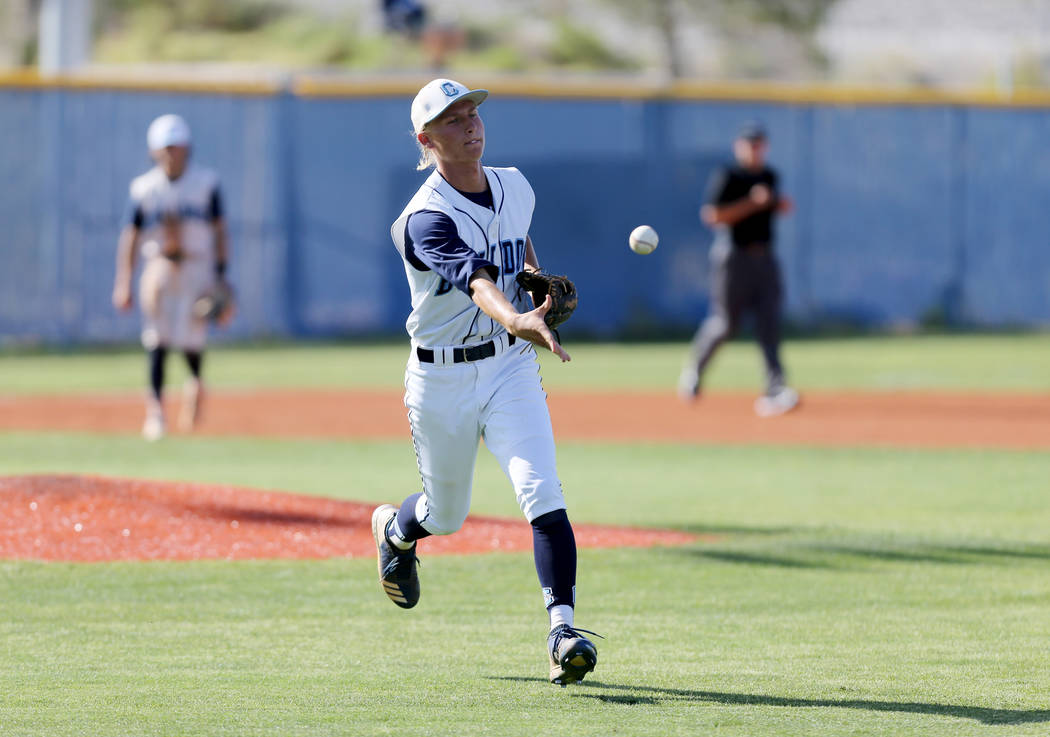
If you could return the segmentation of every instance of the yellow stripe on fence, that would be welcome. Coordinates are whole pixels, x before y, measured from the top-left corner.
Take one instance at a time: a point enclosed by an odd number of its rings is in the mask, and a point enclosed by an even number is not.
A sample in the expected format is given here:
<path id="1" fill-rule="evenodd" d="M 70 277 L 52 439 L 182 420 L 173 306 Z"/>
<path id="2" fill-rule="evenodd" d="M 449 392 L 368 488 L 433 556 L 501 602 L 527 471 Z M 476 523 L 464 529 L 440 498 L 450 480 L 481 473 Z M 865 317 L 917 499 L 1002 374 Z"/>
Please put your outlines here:
<path id="1" fill-rule="evenodd" d="M 993 90 L 950 91 L 927 88 L 874 88 L 833 85 L 799 85 L 750 81 L 714 82 L 691 80 L 664 81 L 619 77 L 554 77 L 467 75 L 461 79 L 470 86 L 488 88 L 498 95 L 544 99 L 727 101 L 766 103 L 875 106 L 933 106 L 940 105 L 1017 108 L 1028 107 L 1050 107 L 1050 91 L 1021 90 L 1008 94 Z M 400 77 L 369 77 L 325 76 L 304 73 L 290 76 L 284 81 L 272 79 L 256 80 L 204 79 L 84 74 L 43 77 L 32 70 L 0 72 L 0 89 L 25 89 L 116 90 L 258 96 L 275 95 L 285 90 L 304 98 L 412 97 L 431 77 L 419 75 Z"/>
<path id="2" fill-rule="evenodd" d="M 71 75 L 41 76 L 34 71 L 16 71 L 12 72 L 0 72 L 0 89 L 54 90 L 59 89 L 96 91 L 115 90 L 120 91 L 190 93 L 241 96 L 268 96 L 277 94 L 282 88 L 281 83 L 265 80 L 216 80 L 181 78 L 153 78 L 110 75 Z"/>

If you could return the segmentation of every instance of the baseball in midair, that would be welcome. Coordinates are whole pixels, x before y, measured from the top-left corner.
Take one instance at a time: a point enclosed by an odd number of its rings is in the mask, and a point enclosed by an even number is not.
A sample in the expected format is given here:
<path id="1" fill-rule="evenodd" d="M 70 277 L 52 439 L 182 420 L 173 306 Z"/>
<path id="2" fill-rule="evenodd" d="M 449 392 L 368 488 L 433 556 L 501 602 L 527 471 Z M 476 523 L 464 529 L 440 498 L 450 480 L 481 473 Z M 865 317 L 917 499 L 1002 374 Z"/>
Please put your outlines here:
<path id="1" fill-rule="evenodd" d="M 657 247 L 659 239 L 658 235 L 654 229 L 648 225 L 640 225 L 631 232 L 628 240 L 631 250 L 640 255 L 646 255 L 652 253 Z"/>

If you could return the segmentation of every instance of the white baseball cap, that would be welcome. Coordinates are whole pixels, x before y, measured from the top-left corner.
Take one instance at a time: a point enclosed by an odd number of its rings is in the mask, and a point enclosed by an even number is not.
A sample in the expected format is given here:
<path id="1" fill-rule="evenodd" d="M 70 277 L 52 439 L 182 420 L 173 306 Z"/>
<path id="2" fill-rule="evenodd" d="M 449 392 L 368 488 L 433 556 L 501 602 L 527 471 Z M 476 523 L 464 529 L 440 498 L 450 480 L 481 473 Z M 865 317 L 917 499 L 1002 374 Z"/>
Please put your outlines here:
<path id="1" fill-rule="evenodd" d="M 172 146 L 189 146 L 191 139 L 189 126 L 181 116 L 174 114 L 166 114 L 157 118 L 150 124 L 147 134 L 147 142 L 149 150 L 157 150 Z"/>
<path id="2" fill-rule="evenodd" d="M 411 118 L 414 128 L 417 133 L 421 132 L 424 126 L 439 116 L 451 105 L 463 99 L 471 100 L 480 105 L 487 97 L 489 92 L 483 89 L 471 90 L 459 82 L 442 78 L 437 78 L 426 84 L 417 94 L 412 103 L 411 110 Z"/>

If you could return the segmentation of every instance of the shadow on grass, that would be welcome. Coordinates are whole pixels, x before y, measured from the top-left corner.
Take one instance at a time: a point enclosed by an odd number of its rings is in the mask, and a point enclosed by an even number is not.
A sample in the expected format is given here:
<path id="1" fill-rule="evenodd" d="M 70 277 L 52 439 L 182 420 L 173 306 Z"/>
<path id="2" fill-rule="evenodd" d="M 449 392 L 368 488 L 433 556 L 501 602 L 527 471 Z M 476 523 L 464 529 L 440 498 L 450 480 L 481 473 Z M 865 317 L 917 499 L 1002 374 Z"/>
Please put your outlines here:
<path id="1" fill-rule="evenodd" d="M 904 544 L 896 547 L 833 545 L 813 545 L 805 547 L 815 552 L 893 562 L 914 563 L 935 563 L 951 565 L 970 564 L 994 564 L 1018 560 L 1050 560 L 1050 548 L 1043 546 L 1022 546 L 997 548 L 982 546 L 969 546 L 924 544 L 910 545 Z"/>
<path id="2" fill-rule="evenodd" d="M 763 536 L 773 536 L 806 533 L 812 533 L 814 528 L 792 527 L 752 527 L 740 525 L 688 525 L 675 528 L 699 536 L 718 535 Z"/>
<path id="3" fill-rule="evenodd" d="M 1030 546 L 1019 546 L 1015 548 L 1000 548 L 969 546 L 947 546 L 941 549 L 951 553 L 957 553 L 972 556 L 984 556 L 992 558 L 1012 558 L 1042 560 L 1050 560 L 1050 547 L 1044 546 L 1028 545 Z"/>
<path id="4" fill-rule="evenodd" d="M 705 559 L 729 564 L 815 570 L 843 570 L 856 567 L 865 561 L 896 564 L 934 564 L 954 566 L 967 565 L 1006 565 L 1050 561 L 1050 547 L 1038 545 L 989 546 L 943 545 L 902 541 L 896 545 L 892 542 L 848 545 L 805 541 L 786 541 L 781 546 L 756 545 L 746 549 L 717 548 L 705 545 L 672 549 L 675 554 Z"/>
<path id="5" fill-rule="evenodd" d="M 839 708 L 881 712 L 892 712 L 934 715 L 973 720 L 988 725 L 1006 725 L 1050 722 L 1050 709 L 1022 710 L 917 702 L 902 702 L 854 699 L 813 699 L 781 697 L 765 695 L 613 684 L 590 680 L 568 687 L 580 691 L 573 696 L 596 699 L 604 702 L 630 705 L 639 704 L 658 704 L 669 701 L 690 701 L 731 705 L 748 705 L 805 708 Z M 547 684 L 545 679 L 531 677 L 491 676 L 492 680 L 531 681 Z M 593 692 L 597 689 L 631 692 L 628 695 Z"/>
<path id="6" fill-rule="evenodd" d="M 695 556 L 727 563 L 741 564 L 759 566 L 805 569 L 824 569 L 837 567 L 821 561 L 808 561 L 780 556 L 737 551 L 699 549 L 688 551 Z"/>

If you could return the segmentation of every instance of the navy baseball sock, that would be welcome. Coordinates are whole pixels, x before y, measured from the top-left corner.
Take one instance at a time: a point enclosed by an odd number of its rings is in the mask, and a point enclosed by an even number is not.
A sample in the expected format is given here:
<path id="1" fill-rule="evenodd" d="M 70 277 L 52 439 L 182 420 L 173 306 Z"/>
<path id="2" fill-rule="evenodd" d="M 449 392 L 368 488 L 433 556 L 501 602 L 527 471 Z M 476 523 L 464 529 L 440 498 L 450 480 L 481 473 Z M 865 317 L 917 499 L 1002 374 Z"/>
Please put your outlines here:
<path id="1" fill-rule="evenodd" d="M 201 369 L 203 353 L 196 351 L 185 351 L 184 354 L 187 365 L 193 377 L 199 379 L 201 375 Z"/>
<path id="2" fill-rule="evenodd" d="M 160 401 L 163 389 L 167 348 L 163 346 L 158 346 L 148 352 L 150 383 L 155 398 Z"/>
<path id="3" fill-rule="evenodd" d="M 415 511 L 418 500 L 423 493 L 417 493 L 411 495 L 404 500 L 388 532 L 388 536 L 394 545 L 403 549 L 409 548 L 414 541 L 432 535 L 419 522 L 416 518 Z"/>
<path id="4" fill-rule="evenodd" d="M 547 608 L 563 606 L 574 607 L 577 560 L 576 542 L 573 531 L 565 510 L 561 509 L 544 514 L 532 521 L 534 556 L 535 565 Z"/>

